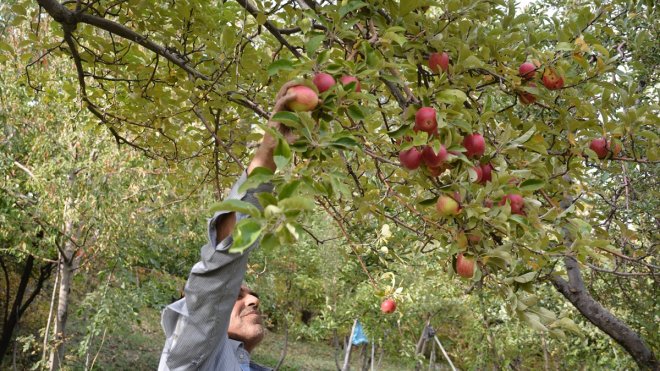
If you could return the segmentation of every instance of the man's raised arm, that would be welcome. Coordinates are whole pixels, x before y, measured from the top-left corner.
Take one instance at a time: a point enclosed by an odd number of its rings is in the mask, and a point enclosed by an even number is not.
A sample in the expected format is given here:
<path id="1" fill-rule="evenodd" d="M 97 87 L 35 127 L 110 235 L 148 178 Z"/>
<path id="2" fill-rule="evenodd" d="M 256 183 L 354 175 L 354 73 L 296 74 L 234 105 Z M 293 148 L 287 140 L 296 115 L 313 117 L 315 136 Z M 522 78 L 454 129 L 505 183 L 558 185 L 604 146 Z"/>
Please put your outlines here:
<path id="1" fill-rule="evenodd" d="M 230 369 L 221 365 L 211 368 L 209 364 L 223 359 L 225 354 L 229 355 L 227 331 L 233 306 L 236 301 L 247 267 L 249 252 L 258 246 L 258 241 L 241 254 L 228 253 L 233 241 L 231 235 L 237 222 L 249 216 L 240 213 L 224 211 L 218 211 L 208 222 L 208 243 L 202 248 L 200 261 L 193 266 L 184 290 L 186 297 L 166 307 L 162 315 L 162 325 L 167 338 L 160 362 L 159 370 L 188 370 L 202 367 L 206 369 Z M 226 199 L 240 199 L 261 208 L 254 194 L 272 191 L 272 185 L 264 184 L 242 193 L 238 191 L 245 181 L 248 174 L 258 167 L 264 167 L 274 171 L 276 166 L 272 157 L 278 140 L 266 132 L 262 141 L 246 171 L 235 184 Z M 289 83 L 282 87 L 276 97 L 276 103 L 271 115 L 284 110 L 288 102 L 295 99 L 295 94 L 287 94 L 287 89 L 295 84 Z M 270 120 L 269 125 L 283 134 L 288 141 L 293 141 L 293 135 L 285 126 Z"/>

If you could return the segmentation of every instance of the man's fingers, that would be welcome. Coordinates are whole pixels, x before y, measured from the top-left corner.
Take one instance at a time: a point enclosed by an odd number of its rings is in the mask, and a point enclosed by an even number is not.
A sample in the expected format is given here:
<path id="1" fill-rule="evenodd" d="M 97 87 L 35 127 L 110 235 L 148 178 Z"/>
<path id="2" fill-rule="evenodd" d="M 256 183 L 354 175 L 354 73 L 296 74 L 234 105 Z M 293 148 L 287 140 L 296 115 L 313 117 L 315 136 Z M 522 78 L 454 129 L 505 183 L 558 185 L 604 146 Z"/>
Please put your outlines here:
<path id="1" fill-rule="evenodd" d="M 278 99 L 273 110 L 273 114 L 281 111 L 285 109 L 286 105 L 290 102 L 296 99 L 297 95 L 296 93 L 287 93 L 287 94 L 283 96 Z"/>
<path id="2" fill-rule="evenodd" d="M 294 86 L 300 85 L 300 83 L 293 81 L 289 81 L 282 86 L 276 95 L 276 100 L 277 100 L 284 96 L 288 93 L 288 89 Z"/>

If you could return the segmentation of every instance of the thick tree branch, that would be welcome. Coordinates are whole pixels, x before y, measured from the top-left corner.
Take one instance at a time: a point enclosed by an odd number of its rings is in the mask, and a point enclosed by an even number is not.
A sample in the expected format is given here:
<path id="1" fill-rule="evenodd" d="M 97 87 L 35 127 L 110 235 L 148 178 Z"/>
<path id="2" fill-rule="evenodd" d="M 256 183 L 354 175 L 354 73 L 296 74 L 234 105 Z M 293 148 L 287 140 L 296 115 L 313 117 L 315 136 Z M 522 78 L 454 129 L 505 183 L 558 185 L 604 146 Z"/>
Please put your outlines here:
<path id="1" fill-rule="evenodd" d="M 70 10 L 55 0 L 37 0 L 40 6 L 44 8 L 55 21 L 62 24 L 66 31 L 75 29 L 76 24 L 82 22 L 96 27 L 136 43 L 157 54 L 162 56 L 171 62 L 197 78 L 205 80 L 211 79 L 188 65 L 186 60 L 168 50 L 164 47 L 150 40 L 146 37 L 120 24 L 104 18 L 86 13 L 80 12 L 75 12 Z"/>
<path id="2" fill-rule="evenodd" d="M 660 366 L 654 354 L 641 337 L 623 322 L 613 315 L 590 295 L 586 288 L 582 279 L 577 260 L 572 257 L 565 257 L 564 262 L 567 270 L 568 278 L 568 282 L 557 275 L 551 277 L 550 279 L 555 288 L 567 299 L 593 324 L 607 334 L 625 349 L 635 360 L 642 369 L 656 370 Z"/>

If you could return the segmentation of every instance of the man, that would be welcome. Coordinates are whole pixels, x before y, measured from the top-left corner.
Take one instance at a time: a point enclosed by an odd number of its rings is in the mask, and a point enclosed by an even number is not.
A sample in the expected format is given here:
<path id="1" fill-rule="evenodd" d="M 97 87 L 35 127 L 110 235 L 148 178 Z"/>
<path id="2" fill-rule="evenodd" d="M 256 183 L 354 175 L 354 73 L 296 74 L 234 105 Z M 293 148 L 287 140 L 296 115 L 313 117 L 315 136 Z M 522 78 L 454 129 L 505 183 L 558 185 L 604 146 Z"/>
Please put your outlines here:
<path id="1" fill-rule="evenodd" d="M 255 371 L 267 369 L 250 361 L 250 353 L 262 340 L 264 331 L 259 310 L 259 297 L 242 283 L 246 272 L 249 253 L 259 245 L 258 241 L 241 254 L 228 253 L 233 241 L 231 235 L 236 223 L 247 216 L 237 212 L 219 211 L 209 220 L 208 229 L 209 242 L 202 248 L 200 261 L 193 266 L 184 290 L 185 297 L 165 308 L 162 315 L 162 325 L 167 338 L 160 360 L 159 371 L 172 370 L 204 370 Z M 272 192 L 272 185 L 264 184 L 240 194 L 239 189 L 251 172 L 258 167 L 264 167 L 274 171 L 276 167 L 273 158 L 273 152 L 277 144 L 277 139 L 266 133 L 248 168 L 233 187 L 227 199 L 239 199 L 260 207 L 255 195 L 262 192 Z M 276 103 L 271 116 L 284 109 L 289 102 L 296 98 L 295 93 L 286 92 L 296 83 L 286 83 L 276 95 Z M 289 142 L 293 142 L 294 134 L 280 123 L 270 120 L 269 125 L 282 133 Z"/>

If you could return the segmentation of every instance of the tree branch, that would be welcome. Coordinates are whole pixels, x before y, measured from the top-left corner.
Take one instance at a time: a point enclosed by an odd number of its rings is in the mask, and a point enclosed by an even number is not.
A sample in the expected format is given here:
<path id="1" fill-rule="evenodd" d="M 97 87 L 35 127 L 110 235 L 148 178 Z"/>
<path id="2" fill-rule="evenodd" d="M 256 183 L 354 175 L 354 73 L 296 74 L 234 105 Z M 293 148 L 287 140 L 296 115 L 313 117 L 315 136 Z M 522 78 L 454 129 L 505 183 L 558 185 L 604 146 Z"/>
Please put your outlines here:
<path id="1" fill-rule="evenodd" d="M 65 29 L 71 31 L 75 29 L 76 24 L 80 22 L 88 24 L 109 32 L 136 43 L 157 54 L 162 56 L 195 77 L 205 80 L 211 79 L 188 65 L 186 60 L 168 50 L 164 47 L 148 39 L 148 37 L 140 34 L 118 23 L 101 17 L 81 12 L 75 12 L 70 10 L 55 0 L 36 0 L 42 8 L 43 7 L 54 20 L 62 24 Z"/>
<path id="2" fill-rule="evenodd" d="M 564 257 L 564 263 L 567 270 L 568 278 L 568 282 L 557 275 L 552 276 L 550 279 L 554 287 L 568 300 L 592 323 L 601 330 L 607 334 L 625 349 L 635 360 L 642 369 L 656 370 L 659 366 L 658 362 L 653 352 L 645 343 L 641 337 L 623 322 L 613 315 L 589 294 L 582 279 L 578 264 L 575 258 L 571 257 Z"/>
<path id="3" fill-rule="evenodd" d="M 277 40 L 294 54 L 298 59 L 302 59 L 303 57 L 298 50 L 294 47 L 283 37 L 278 28 L 273 25 L 270 21 L 266 20 L 264 25 L 268 30 Z M 248 2 L 250 0 L 237 0 L 238 3 L 245 9 L 256 19 L 259 13 L 258 9 Z"/>

